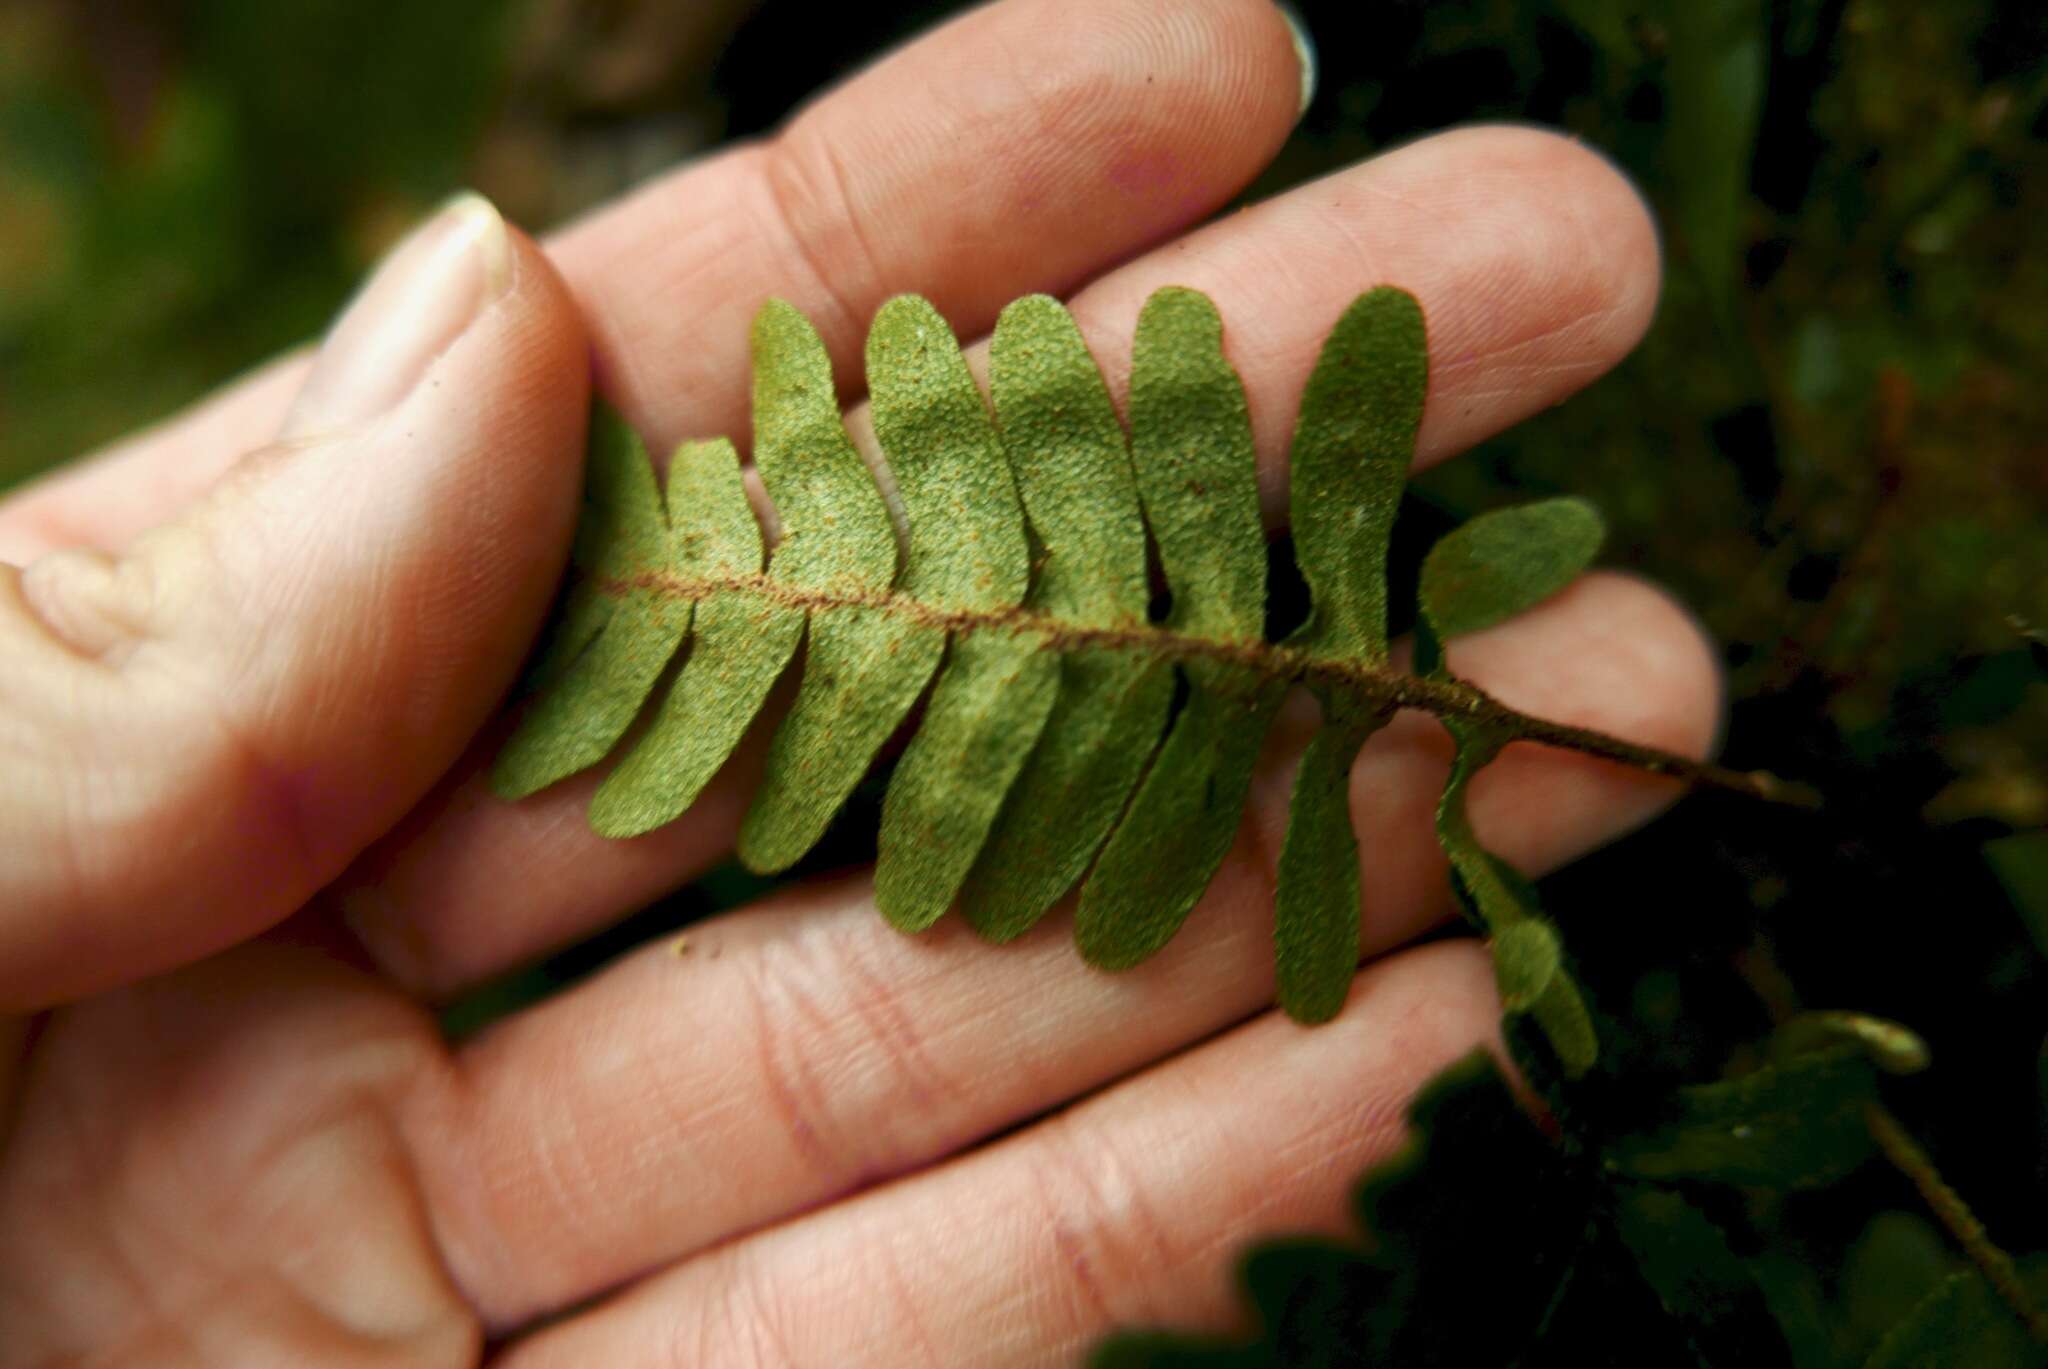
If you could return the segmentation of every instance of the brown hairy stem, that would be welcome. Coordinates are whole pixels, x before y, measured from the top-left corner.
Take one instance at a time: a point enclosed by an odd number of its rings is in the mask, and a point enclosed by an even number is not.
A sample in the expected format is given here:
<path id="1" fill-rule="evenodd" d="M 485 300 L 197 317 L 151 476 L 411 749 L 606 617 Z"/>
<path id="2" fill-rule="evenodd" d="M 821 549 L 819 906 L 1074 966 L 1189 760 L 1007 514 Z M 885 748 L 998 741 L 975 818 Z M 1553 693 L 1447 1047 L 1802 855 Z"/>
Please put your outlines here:
<path id="1" fill-rule="evenodd" d="M 948 634 L 999 632 L 1041 639 L 1044 649 L 1063 653 L 1084 650 L 1132 651 L 1178 661 L 1206 660 L 1233 666 L 1274 680 L 1346 690 L 1379 708 L 1411 708 L 1441 717 L 1455 717 L 1498 731 L 1503 737 L 1590 755 L 1653 773 L 1778 804 L 1811 809 L 1822 806 L 1815 790 L 1764 772 L 1738 771 L 1588 729 L 1533 717 L 1506 706 L 1471 684 L 1451 678 L 1410 675 L 1375 662 L 1327 657 L 1282 644 L 1197 636 L 1142 622 L 1103 628 L 1076 624 L 1023 607 L 999 610 L 949 608 L 921 602 L 897 592 L 798 586 L 762 574 L 716 577 L 687 577 L 651 572 L 627 578 L 596 581 L 598 588 L 610 594 L 649 593 L 696 601 L 727 594 L 751 594 L 792 609 L 817 610 L 860 608 L 896 616 Z"/>
<path id="2" fill-rule="evenodd" d="M 2010 1255 L 1995 1243 L 1964 1199 L 1946 1182 L 1932 1160 L 1899 1119 L 1880 1104 L 1872 1103 L 1866 1109 L 1866 1120 L 1872 1135 L 1887 1158 L 1913 1185 L 1956 1242 L 2039 1343 L 2048 1344 L 2048 1315 L 2026 1289 Z"/>

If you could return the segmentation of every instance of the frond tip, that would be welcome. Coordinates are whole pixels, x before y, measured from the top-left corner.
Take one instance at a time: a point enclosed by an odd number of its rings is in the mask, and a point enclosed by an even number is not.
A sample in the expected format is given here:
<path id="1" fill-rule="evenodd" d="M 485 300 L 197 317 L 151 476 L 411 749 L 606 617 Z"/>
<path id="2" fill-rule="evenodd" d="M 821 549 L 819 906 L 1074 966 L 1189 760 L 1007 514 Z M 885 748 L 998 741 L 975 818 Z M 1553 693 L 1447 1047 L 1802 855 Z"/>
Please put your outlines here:
<path id="1" fill-rule="evenodd" d="M 1232 846 L 1263 740 L 1290 684 L 1309 688 L 1324 718 L 1299 769 L 1279 874 L 1276 937 L 1281 1002 L 1298 1019 L 1323 1020 L 1341 1008 L 1359 955 L 1359 854 L 1349 811 L 1349 775 L 1361 745 L 1402 706 L 1488 723 L 1461 755 L 1441 832 L 1480 918 L 1512 940 L 1522 1007 L 1559 1031 L 1569 1067 L 1590 1064 L 1591 1034 L 1552 937 L 1473 843 L 1462 819 L 1462 782 L 1513 733 L 1513 717 L 1442 669 L 1441 640 L 1495 622 L 1568 582 L 1598 546 L 1598 517 L 1582 504 L 1455 541 L 1425 591 L 1430 660 L 1423 678 L 1388 668 L 1386 549 L 1423 411 L 1427 350 L 1421 309 L 1409 293 L 1385 287 L 1358 297 L 1336 322 L 1305 389 L 1290 466 L 1295 547 L 1312 600 L 1309 621 L 1284 643 L 1265 641 L 1266 560 L 1250 414 L 1212 302 L 1193 289 L 1167 288 L 1146 302 L 1133 341 L 1128 436 L 1082 335 L 1060 303 L 1039 295 L 1011 303 L 994 332 L 986 403 L 947 324 L 924 299 L 900 296 L 877 314 L 865 355 L 876 437 L 900 521 L 841 421 L 824 344 L 798 310 L 771 300 L 753 324 L 755 465 L 779 516 L 780 544 L 766 553 L 729 442 L 685 443 L 660 481 L 636 437 L 609 411 L 596 414 L 574 585 L 529 682 L 535 697 L 492 771 L 497 793 L 516 800 L 605 759 L 668 677 L 654 716 L 596 792 L 589 817 L 599 833 L 626 838 L 675 820 L 724 764 L 803 644 L 802 678 L 739 836 L 740 857 L 759 872 L 784 870 L 807 852 L 921 699 L 925 704 L 883 800 L 875 893 L 882 914 L 901 929 L 924 929 L 953 907 L 991 941 L 1017 938 L 1079 884 L 1076 938 L 1091 963 L 1135 966 L 1172 938 Z M 1147 548 L 1155 548 L 1171 606 L 1152 616 Z"/>

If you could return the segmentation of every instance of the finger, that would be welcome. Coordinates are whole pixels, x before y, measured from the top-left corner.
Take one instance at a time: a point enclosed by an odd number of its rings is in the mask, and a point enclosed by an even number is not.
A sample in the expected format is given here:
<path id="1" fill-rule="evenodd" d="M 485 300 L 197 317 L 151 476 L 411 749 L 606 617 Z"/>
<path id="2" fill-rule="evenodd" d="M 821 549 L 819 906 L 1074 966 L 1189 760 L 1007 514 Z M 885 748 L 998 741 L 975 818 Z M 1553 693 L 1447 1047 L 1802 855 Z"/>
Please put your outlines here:
<path id="1" fill-rule="evenodd" d="M 478 198 L 458 200 L 399 249 L 334 329 L 277 442 L 245 460 L 208 498 L 117 556 L 69 550 L 0 571 L 0 826 L 9 844 L 0 868 L 0 1009 L 42 1006 L 208 953 L 290 913 L 418 798 L 460 750 L 502 691 L 548 601 L 571 532 L 587 393 L 587 345 L 565 291 L 545 260 Z"/>
<path id="2" fill-rule="evenodd" d="M 275 359 L 185 411 L 91 457 L 55 471 L 0 500 L 0 561 L 22 565 L 49 551 L 71 547 L 118 548 L 191 503 L 242 456 L 263 446 L 278 432 L 313 362 L 302 349 Z"/>
<path id="3" fill-rule="evenodd" d="M 1484 954 L 1465 941 L 1414 950 L 1361 974 L 1345 1010 L 1330 1026 L 1306 1031 L 1272 1013 L 961 1161 L 730 1245 L 647 1280 L 620 1297 L 515 1345 L 505 1361 L 513 1368 L 668 1361 L 711 1364 L 1008 1366 L 1077 1363 L 1088 1345 L 1119 1325 L 1158 1324 L 1225 1332 L 1239 1319 L 1232 1272 L 1244 1241 L 1276 1232 L 1358 1237 L 1346 1224 L 1347 1193 L 1359 1171 L 1391 1156 L 1405 1139 L 1403 1109 L 1430 1075 L 1493 1035 L 1495 1007 Z"/>
<path id="4" fill-rule="evenodd" d="M 1619 361 L 1645 328 L 1657 290 L 1656 240 L 1639 198 L 1603 160 L 1561 137 L 1497 127 L 1435 137 L 1244 212 L 1123 267 L 1081 293 L 1071 306 L 1120 396 L 1141 300 L 1162 283 L 1193 285 L 1215 295 L 1225 321 L 1225 345 L 1247 383 L 1271 514 L 1283 510 L 1284 458 L 1298 398 L 1326 330 L 1354 293 L 1391 280 L 1415 290 L 1430 320 L 1431 378 L 1417 464 L 1428 465 L 1561 398 Z M 584 934 L 700 872 L 729 853 L 759 756 L 747 750 L 682 822 L 625 844 L 595 836 L 582 817 L 599 776 L 570 781 L 515 807 L 495 802 L 482 781 L 488 754 L 481 748 L 408 826 L 402 843 L 387 843 L 350 877 L 345 906 L 354 926 L 395 977 L 425 993 L 445 993 Z"/>
<path id="5" fill-rule="evenodd" d="M 888 1176 L 913 1170 L 1239 1022 L 1272 1001 L 1272 884 L 1293 770 L 1309 731 L 1301 718 L 1277 731 L 1258 770 L 1250 821 L 1179 938 L 1138 971 L 1107 976 L 1078 959 L 1063 915 L 1003 949 L 980 944 L 956 919 L 911 939 L 881 923 L 866 879 L 802 890 L 690 930 L 682 943 L 648 947 L 573 990 L 498 1025 L 458 1057 L 460 1088 L 420 1117 L 423 1186 L 446 1217 L 441 1236 L 456 1278 L 495 1324 L 509 1325 Z M 1625 576 L 1594 575 L 1526 616 L 1459 642 L 1461 670 L 1511 704 L 1681 751 L 1703 751 L 1716 724 L 1715 668 L 1695 628 L 1667 598 Z M 1432 719 L 1407 714 L 1368 744 L 1350 777 L 1364 896 L 1362 941 L 1368 956 L 1409 939 L 1450 912 L 1450 893 L 1431 818 L 1450 763 L 1443 731 Z M 1518 745 L 1476 779 L 1470 802 L 1481 839 L 1522 869 L 1540 873 L 1645 820 L 1673 795 L 1670 783 L 1574 756 Z"/>
<path id="6" fill-rule="evenodd" d="M 1205 215 L 1236 193 L 1279 148 L 1300 111 L 1301 67 L 1287 23 L 1267 0 L 1014 0 L 971 12 L 882 61 L 802 112 L 780 136 L 679 170 L 551 238 L 549 249 L 595 333 L 603 388 L 660 451 L 681 437 L 746 431 L 748 379 L 733 350 L 763 297 L 783 296 L 813 317 L 851 387 L 868 317 L 892 293 L 922 291 L 971 336 L 989 327 L 1008 298 L 1038 290 L 1059 292 Z M 52 545 L 116 546 L 213 482 L 238 452 L 204 437 L 275 398 L 268 391 L 230 400 L 0 504 L 0 559 L 21 560 Z M 156 490 L 147 506 L 109 500 L 105 490 Z"/>

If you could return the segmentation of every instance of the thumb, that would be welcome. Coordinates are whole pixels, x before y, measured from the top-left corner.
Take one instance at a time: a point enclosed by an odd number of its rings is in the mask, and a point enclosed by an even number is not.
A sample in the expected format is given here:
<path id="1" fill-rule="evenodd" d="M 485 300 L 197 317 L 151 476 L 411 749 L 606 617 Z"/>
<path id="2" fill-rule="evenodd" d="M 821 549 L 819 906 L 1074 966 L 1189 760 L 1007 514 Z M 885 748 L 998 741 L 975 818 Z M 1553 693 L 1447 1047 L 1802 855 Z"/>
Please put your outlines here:
<path id="1" fill-rule="evenodd" d="M 283 920 L 411 805 L 456 756 L 508 682 L 548 601 L 572 533 L 588 385 L 587 346 L 565 288 L 538 250 L 477 196 L 453 202 L 394 251 L 332 330 L 278 440 L 244 457 L 199 504 L 118 555 L 66 550 L 0 573 L 0 1012 L 36 1008 L 197 958 Z"/>

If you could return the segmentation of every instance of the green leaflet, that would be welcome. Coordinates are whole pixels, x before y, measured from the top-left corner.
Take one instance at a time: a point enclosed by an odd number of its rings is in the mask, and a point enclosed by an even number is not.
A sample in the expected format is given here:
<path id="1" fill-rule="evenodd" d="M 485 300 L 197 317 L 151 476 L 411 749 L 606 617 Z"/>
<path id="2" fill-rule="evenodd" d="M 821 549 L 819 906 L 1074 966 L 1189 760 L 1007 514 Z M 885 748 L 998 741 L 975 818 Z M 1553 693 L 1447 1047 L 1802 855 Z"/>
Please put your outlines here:
<path id="1" fill-rule="evenodd" d="M 1226 642 L 1261 639 L 1266 585 L 1265 541 L 1259 512 L 1255 449 L 1242 381 L 1221 353 L 1222 322 L 1206 295 L 1170 286 L 1153 294 L 1142 309 L 1134 337 L 1129 403 L 1135 480 L 1173 599 L 1167 626 L 1190 635 Z"/>
<path id="2" fill-rule="evenodd" d="M 1555 931 L 1545 922 L 1533 918 L 1509 924 L 1491 937 L 1491 947 L 1497 982 L 1504 1010 L 1509 1013 L 1526 1012 L 1548 992 L 1563 970 L 1563 951 Z"/>
<path id="3" fill-rule="evenodd" d="M 1795 1360 L 1763 1291 L 1745 1261 L 1734 1253 L 1726 1232 L 1682 1194 L 1647 1185 L 1617 1184 L 1611 1211 L 1617 1237 L 1666 1311 L 1680 1323 L 1696 1363 L 1702 1366 L 1743 1365 L 1792 1365 Z"/>
<path id="4" fill-rule="evenodd" d="M 1613 1151 L 1614 1164 L 1627 1173 L 1657 1181 L 1708 1180 L 1741 1185 L 1794 1188 L 1830 1183 L 1854 1169 L 1873 1150 L 1864 1108 L 1876 1098 L 1873 1067 L 1856 1046 L 1805 1054 L 1728 1081 L 1679 1089 L 1663 1127 L 1624 1139 Z"/>
<path id="5" fill-rule="evenodd" d="M 783 538 L 771 563 L 770 578 L 796 586 L 857 596 L 886 594 L 897 574 L 897 544 L 886 503 L 842 425 L 828 355 L 808 321 L 790 305 L 773 300 L 758 314 L 753 330 L 755 459 L 783 523 Z M 923 688 L 943 649 L 943 638 L 864 606 L 811 617 L 803 681 L 790 713 L 772 740 L 762 783 L 740 829 L 739 854 L 748 867 L 762 872 L 784 869 L 809 851 Z"/>
<path id="6" fill-rule="evenodd" d="M 1297 557 L 1310 592 L 1314 616 L 1295 641 L 1320 655 L 1380 662 L 1387 658 L 1385 556 L 1420 424 L 1427 377 L 1423 319 L 1415 299 L 1404 292 L 1383 286 L 1360 297 L 1342 316 L 1326 342 L 1304 394 L 1290 456 L 1291 519 Z"/>
<path id="7" fill-rule="evenodd" d="M 1864 1369 L 2038 1369 L 2045 1358 L 2039 1346 L 2031 1344 L 2024 1328 L 1979 1271 L 1967 1270 L 1948 1276 L 1887 1333 L 1867 1362 Z"/>
<path id="8" fill-rule="evenodd" d="M 979 633 L 961 640 L 929 703 L 922 725 L 893 774 L 883 806 L 876 877 L 876 907 L 902 930 L 919 931 L 933 924 L 949 907 L 1052 708 L 1059 681 L 1059 662 L 1034 640 Z"/>
<path id="9" fill-rule="evenodd" d="M 689 807 L 737 745 L 795 647 L 803 614 L 773 602 L 713 597 L 697 609 L 689 653 L 648 732 L 597 790 L 589 812 L 593 829 L 606 836 L 631 837 L 668 823 Z M 670 464 L 667 489 L 680 543 L 691 550 L 687 560 L 706 578 L 752 576 L 760 571 L 763 551 L 760 529 L 746 497 L 736 454 L 728 441 L 721 439 L 682 446 Z"/>
<path id="10" fill-rule="evenodd" d="M 1168 663 L 1098 651 L 1082 651 L 1062 660 L 1058 695 L 1040 737 L 962 891 L 959 904 L 970 925 L 991 941 L 1006 942 L 1028 931 L 1081 877 L 1122 814 L 1158 744 L 1173 696 L 1174 672 Z"/>
<path id="11" fill-rule="evenodd" d="M 1012 303 L 1000 317 L 991 348 L 992 395 L 1004 445 L 1043 557 L 1027 604 L 1052 618 L 1083 627 L 1131 631 L 1143 628 L 1148 599 L 1145 535 L 1126 439 L 1099 371 L 1070 317 L 1056 301 L 1035 295 Z M 1030 928 L 1081 876 L 1116 822 L 1160 737 L 1172 695 L 1173 671 L 1161 660 L 1103 650 L 1080 650 L 1061 660 L 1057 699 L 959 896 L 963 915 L 985 938 L 1007 942 Z"/>
<path id="12" fill-rule="evenodd" d="M 1076 944 L 1086 960 L 1105 969 L 1127 969 L 1140 963 L 1168 943 L 1209 883 L 1236 836 L 1255 761 L 1280 700 L 1280 691 L 1202 664 L 1190 667 L 1190 695 L 1122 822 L 1110 838 L 1082 892 L 1075 920 Z"/>
<path id="13" fill-rule="evenodd" d="M 1451 863 L 1455 885 L 1474 920 L 1496 936 L 1513 936 L 1504 958 L 1519 973 L 1526 969 L 1536 933 L 1516 929 L 1533 924 L 1557 947 L 1556 933 L 1537 907 L 1532 886 L 1480 844 L 1470 822 L 1465 796 L 1472 776 L 1497 756 L 1506 740 L 1456 720 L 1444 720 L 1456 743 L 1454 763 L 1436 814 L 1438 838 Z M 1531 994 L 1529 979 L 1501 980 L 1504 1004 L 1510 1012 L 1526 1012 L 1541 1028 L 1569 1078 L 1583 1075 L 1598 1059 L 1598 1040 L 1587 1008 L 1572 978 L 1560 970 L 1546 975 L 1544 985 Z M 1496 947 L 1496 967 L 1502 964 L 1503 952 Z"/>
<path id="14" fill-rule="evenodd" d="M 999 438 L 950 329 L 927 301 L 901 296 L 882 307 L 867 342 L 874 422 L 910 527 L 908 555 L 901 587 L 905 594 L 935 607 L 990 612 L 1016 608 L 1027 587 L 1029 552 L 1015 486 Z M 1058 670 L 1035 637 L 986 632 L 961 639 L 937 687 L 922 727 L 909 743 L 885 796 L 877 861 L 877 907 L 892 923 L 909 931 L 930 926 L 950 905 L 1051 708 Z M 919 629 L 943 645 L 943 630 Z"/>
<path id="15" fill-rule="evenodd" d="M 547 649 L 534 676 L 548 685 L 499 754 L 490 777 L 493 790 L 504 799 L 522 798 L 602 760 L 626 731 L 683 639 L 691 618 L 691 602 L 664 594 L 644 582 L 667 571 L 671 563 L 669 524 L 644 447 L 613 411 L 600 407 L 593 412 L 584 519 L 579 528 L 575 559 L 594 579 L 618 587 L 607 614 L 596 612 L 596 601 L 586 595 L 562 621 L 556 644 Z"/>
<path id="16" fill-rule="evenodd" d="M 1931 1061 L 1928 1045 L 1917 1033 L 1899 1023 L 1865 1014 L 1837 1011 L 1818 1011 L 1799 1014 L 1780 1026 L 1771 1038 L 1771 1053 L 1775 1059 L 1790 1059 L 1804 1053 L 1845 1045 L 1855 1046 L 1876 1068 L 1893 1075 L 1910 1075 L 1926 1069 Z"/>
<path id="17" fill-rule="evenodd" d="M 1296 554 L 1311 596 L 1311 618 L 1289 642 L 1321 658 L 1383 663 L 1387 656 L 1385 555 L 1421 419 L 1427 376 L 1427 352 L 1420 309 L 1411 295 L 1384 287 L 1361 296 L 1346 310 L 1326 341 L 1304 393 L 1290 454 L 1290 498 Z M 1359 957 L 1360 882 L 1357 842 L 1349 808 L 1349 773 L 1365 741 L 1391 718 L 1391 712 L 1362 713 L 1341 692 L 1319 689 L 1325 724 L 1312 740 L 1298 768 L 1279 865 L 1275 917 L 1275 952 L 1280 1002 L 1298 1020 L 1319 1022 L 1335 1015 L 1345 1000 Z"/>
<path id="18" fill-rule="evenodd" d="M 773 299 L 762 306 L 752 326 L 754 461 L 776 508 L 783 533 L 771 563 L 771 578 L 795 586 L 856 591 L 886 591 L 896 576 L 898 548 L 885 501 L 844 430 L 833 385 L 830 359 L 810 322 L 790 304 Z"/>
<path id="19" fill-rule="evenodd" d="M 1297 772 L 1279 864 L 1275 914 L 1275 950 L 1279 1000 L 1293 1018 L 1307 1022 L 1325 1021 L 1337 1014 L 1346 999 L 1360 956 L 1360 877 L 1357 839 L 1349 808 L 1350 772 L 1364 740 L 1386 720 L 1383 716 L 1364 722 L 1328 722 L 1311 740 Z"/>
<path id="20" fill-rule="evenodd" d="M 1149 599 L 1145 536 L 1127 443 L 1104 382 L 1075 324 L 1062 305 L 1044 295 L 1015 300 L 1001 315 L 991 345 L 991 391 L 1003 447 L 1034 530 L 1045 550 L 1028 602 L 1060 621 L 1095 627 L 1132 629 L 1143 625 Z"/>
<path id="21" fill-rule="evenodd" d="M 946 638 L 874 608 L 854 607 L 811 618 L 800 696 L 771 743 L 760 788 L 741 827 L 738 851 L 748 868 L 765 874 L 785 869 L 810 850 L 874 760 L 879 748 L 905 717 L 942 657 Z"/>
<path id="22" fill-rule="evenodd" d="M 1005 309 L 990 354 L 991 415 L 944 320 L 920 298 L 893 299 L 877 316 L 866 346 L 868 393 L 902 526 L 842 424 L 827 351 L 801 313 L 770 300 L 753 322 L 754 457 L 782 533 L 767 563 L 734 451 L 722 441 L 685 444 L 670 465 L 665 497 L 640 446 L 608 412 L 596 416 L 573 585 L 529 680 L 537 695 L 493 771 L 500 793 L 523 796 L 602 760 L 627 732 L 681 648 L 672 686 L 589 806 L 595 830 L 624 838 L 683 814 L 726 762 L 802 644 L 801 679 L 738 837 L 741 859 L 759 872 L 786 869 L 813 846 L 893 734 L 909 734 L 883 800 L 875 899 L 890 922 L 920 930 L 956 906 L 989 939 L 1017 937 L 1080 882 L 1075 935 L 1086 958 L 1107 968 L 1138 964 L 1180 927 L 1234 841 L 1266 733 L 1290 683 L 1313 689 L 1326 719 L 1301 762 L 1279 867 L 1275 935 L 1281 1003 L 1303 1021 L 1327 1018 L 1343 1005 L 1359 953 L 1360 860 L 1347 795 L 1359 746 L 1390 717 L 1403 684 L 1387 667 L 1385 561 L 1390 525 L 1421 417 L 1427 354 L 1419 308 L 1398 289 L 1357 299 L 1333 328 L 1300 405 L 1292 461 L 1296 550 L 1313 599 L 1309 625 L 1280 647 L 1263 640 L 1267 561 L 1245 389 L 1222 353 L 1222 323 L 1206 296 L 1172 287 L 1148 300 L 1135 330 L 1127 441 L 1099 369 L 1065 309 L 1042 296 Z M 1424 577 L 1424 615 L 1442 637 L 1497 621 L 1568 581 L 1598 545 L 1597 519 L 1571 500 L 1493 516 L 1448 539 Z M 1537 1018 L 1574 1071 L 1592 1062 L 1593 1028 L 1568 974 L 1527 972 L 1555 938 L 1520 878 L 1478 847 L 1463 816 L 1463 785 L 1502 742 L 1466 729 L 1438 825 L 1464 892 L 1497 941 L 1511 1000 Z M 1148 531 L 1172 606 L 1164 622 L 1149 622 Z"/>
<path id="23" fill-rule="evenodd" d="M 1173 599 L 1168 629 L 1221 643 L 1257 642 L 1263 633 L 1266 563 L 1256 481 L 1256 453 L 1241 382 L 1221 352 L 1221 321 L 1207 297 L 1171 286 L 1152 295 L 1142 310 L 1134 337 L 1130 397 L 1131 443 L 1137 486 Z M 1284 691 L 1255 672 L 1218 660 L 1199 660 L 1186 667 L 1190 695 L 1122 822 L 1109 839 L 1081 896 L 1076 915 L 1076 941 L 1085 959 L 1108 968 L 1129 968 L 1170 941 L 1208 884 L 1236 836 L 1256 757 Z"/>
<path id="24" fill-rule="evenodd" d="M 1604 538 L 1604 525 L 1596 509 L 1580 499 L 1560 498 L 1489 513 L 1474 519 L 1439 540 L 1425 560 L 1420 583 L 1416 667 L 1420 674 L 1441 669 L 1441 644 L 1452 638 L 1488 628 L 1531 608 L 1565 587 L 1591 564 Z"/>

